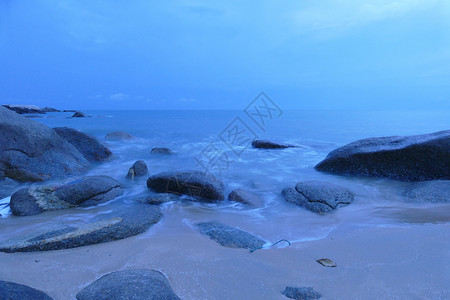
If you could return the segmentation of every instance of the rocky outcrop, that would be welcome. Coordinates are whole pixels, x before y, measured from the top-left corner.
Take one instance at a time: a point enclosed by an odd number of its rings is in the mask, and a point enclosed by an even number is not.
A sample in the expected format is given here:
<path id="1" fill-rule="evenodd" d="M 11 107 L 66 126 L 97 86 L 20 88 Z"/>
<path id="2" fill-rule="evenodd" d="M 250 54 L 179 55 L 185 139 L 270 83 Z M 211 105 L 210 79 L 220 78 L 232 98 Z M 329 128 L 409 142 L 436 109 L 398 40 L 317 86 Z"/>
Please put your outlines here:
<path id="1" fill-rule="evenodd" d="M 147 187 L 158 193 L 165 193 L 182 194 L 197 198 L 199 201 L 210 202 L 216 202 L 224 199 L 223 189 L 224 189 L 223 183 L 212 175 L 197 171 L 188 171 L 184 172 L 165 172 L 154 175 L 148 178 L 147 183 Z"/>
<path id="2" fill-rule="evenodd" d="M 162 299 L 167 300 L 178 300 L 180 299 L 174 292 L 168 281 L 163 274 L 158 271 L 142 269 L 132 269 L 113 272 L 106 275 L 95 281 L 81 291 L 76 296 L 77 300 L 108 300 L 113 299 L 117 300 L 140 299 L 158 300 Z"/>
<path id="3" fill-rule="evenodd" d="M 26 299 L 39 300 L 51 300 L 53 299 L 43 292 L 27 286 L 13 282 L 5 281 L 0 280 L 0 299 L 11 300 L 22 300 Z"/>
<path id="4" fill-rule="evenodd" d="M 262 202 L 257 195 L 254 194 L 248 191 L 241 189 L 234 189 L 228 196 L 228 200 L 231 201 L 238 202 L 247 205 L 255 207 L 259 207 L 262 206 Z"/>
<path id="5" fill-rule="evenodd" d="M 76 111 L 72 116 L 72 118 L 73 118 L 88 117 L 82 112 Z"/>
<path id="6" fill-rule="evenodd" d="M 346 189 L 342 187 L 326 182 L 315 181 L 309 181 L 305 182 L 300 182 L 296 184 L 295 188 L 286 188 L 282 190 L 282 194 L 286 201 L 290 202 L 319 214 L 327 214 L 335 211 L 338 207 L 348 205 L 354 201 L 354 194 Z"/>
<path id="7" fill-rule="evenodd" d="M 99 204 L 113 199 L 124 193 L 120 183 L 113 179 L 107 176 L 89 176 L 58 186 L 51 186 L 31 187 L 22 189 L 14 193 L 11 197 L 10 207 L 13 214 L 17 216 L 24 216 L 35 215 L 45 211 L 62 209 L 80 206 L 90 206 Z"/>
<path id="8" fill-rule="evenodd" d="M 130 179 L 134 179 L 136 177 L 142 177 L 148 174 L 148 169 L 146 163 L 142 160 L 138 160 L 140 161 L 136 161 L 130 168 L 126 177 Z"/>
<path id="9" fill-rule="evenodd" d="M 44 251 L 66 249 L 112 241 L 122 239 L 145 232 L 151 226 L 159 221 L 162 216 L 158 206 L 136 203 L 129 207 L 118 206 L 110 213 L 106 214 L 102 214 L 95 218 L 90 223 L 79 226 L 55 225 L 43 225 L 38 228 L 36 232 L 22 236 L 16 236 L 10 240 L 0 242 L 0 251 L 9 253 L 16 252 L 23 252 Z"/>
<path id="10" fill-rule="evenodd" d="M 417 202 L 427 202 L 436 203 L 445 202 L 450 203 L 450 180 L 437 180 L 433 181 L 427 181 L 414 183 L 409 186 L 403 195 L 407 197 L 412 201 Z"/>
<path id="11" fill-rule="evenodd" d="M 19 114 L 44 114 L 47 112 L 59 112 L 59 110 L 53 108 L 47 107 L 42 108 L 38 106 L 34 105 L 2 105 L 5 107 Z"/>
<path id="12" fill-rule="evenodd" d="M 56 177 L 60 177 L 66 175 L 78 174 L 86 171 L 89 164 L 82 154 L 71 144 L 64 140 L 53 130 L 42 124 L 30 119 L 25 118 L 14 112 L 3 107 L 0 107 L 0 172 L 4 177 L 8 177 L 17 181 L 26 182 L 32 182 L 41 181 Z"/>
<path id="13" fill-rule="evenodd" d="M 77 150 L 81 152 L 86 159 L 90 161 L 104 161 L 113 154 L 108 148 L 103 145 L 94 137 L 72 128 L 64 127 L 58 127 L 54 128 L 55 132 L 61 137 L 66 140 L 74 146 Z"/>
<path id="14" fill-rule="evenodd" d="M 307 300 L 320 299 L 321 295 L 311 287 L 286 287 L 284 291 L 281 293 L 284 295 L 288 298 L 298 300 Z"/>
<path id="15" fill-rule="evenodd" d="M 251 145 L 252 145 L 253 148 L 266 149 L 282 149 L 294 147 L 293 145 L 281 144 L 265 140 L 254 140 Z"/>
<path id="16" fill-rule="evenodd" d="M 419 181 L 441 179 L 450 180 L 450 130 L 428 134 L 403 137 L 396 136 L 392 137 L 388 137 L 370 138 L 357 141 L 344 146 L 333 151 L 322 161 L 315 168 L 320 171 L 324 171 L 333 173 L 352 174 L 380 177 L 386 177 L 404 181 Z"/>
<path id="17" fill-rule="evenodd" d="M 202 234 L 207 235 L 211 239 L 223 246 L 231 248 L 245 248 L 250 250 L 255 249 L 262 247 L 265 243 L 263 239 L 249 233 L 233 227 L 217 222 L 204 222 L 196 225 Z"/>
<path id="18" fill-rule="evenodd" d="M 125 140 L 134 139 L 135 137 L 125 132 L 117 131 L 109 133 L 105 136 L 106 139 L 111 140 Z"/>
<path id="19" fill-rule="evenodd" d="M 152 154 L 160 154 L 169 155 L 174 153 L 173 151 L 167 148 L 153 148 L 151 151 Z"/>

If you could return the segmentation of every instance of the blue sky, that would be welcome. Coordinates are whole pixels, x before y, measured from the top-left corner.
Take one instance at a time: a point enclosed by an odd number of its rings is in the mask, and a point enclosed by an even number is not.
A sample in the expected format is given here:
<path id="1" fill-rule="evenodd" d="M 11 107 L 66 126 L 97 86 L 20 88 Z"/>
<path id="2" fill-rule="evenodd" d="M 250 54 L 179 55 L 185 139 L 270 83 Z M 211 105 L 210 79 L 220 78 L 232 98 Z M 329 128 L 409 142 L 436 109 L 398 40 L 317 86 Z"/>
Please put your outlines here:
<path id="1" fill-rule="evenodd" d="M 83 109 L 241 109 L 263 90 L 284 109 L 450 109 L 450 0 L 371 0 L 223 1 L 189 0 L 185 1 L 106 1 L 92 0 L 64 1 L 48 0 L 22 1 L 2 0 L 0 4 L 0 98 L 3 103 L 36 105 Z"/>

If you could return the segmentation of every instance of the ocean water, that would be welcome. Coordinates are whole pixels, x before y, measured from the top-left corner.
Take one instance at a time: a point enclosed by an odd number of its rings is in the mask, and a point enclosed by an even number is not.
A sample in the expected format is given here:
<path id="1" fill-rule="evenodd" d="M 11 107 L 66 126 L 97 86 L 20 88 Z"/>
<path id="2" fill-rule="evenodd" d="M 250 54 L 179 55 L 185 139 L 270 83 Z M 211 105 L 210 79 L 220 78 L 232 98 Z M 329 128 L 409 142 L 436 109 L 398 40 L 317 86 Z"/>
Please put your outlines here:
<path id="1" fill-rule="evenodd" d="M 293 243 L 326 238 L 335 229 L 381 226 L 401 227 L 429 223 L 450 222 L 450 204 L 412 203 L 401 195 L 408 184 L 387 179 L 331 175 L 316 171 L 313 167 L 335 148 L 362 138 L 381 136 L 422 134 L 450 128 L 449 112 L 443 111 L 285 111 L 279 115 L 264 118 L 264 125 L 260 123 L 261 119 L 252 119 L 242 111 L 86 111 L 88 118 L 69 118 L 72 113 L 50 113 L 33 119 L 52 127 L 65 126 L 75 128 L 96 137 L 111 149 L 113 156 L 108 162 L 93 166 L 88 175 L 101 174 L 108 175 L 124 183 L 126 190 L 125 194 L 113 202 L 128 205 L 132 198 L 147 191 L 146 180 L 142 179 L 132 182 L 124 179 L 129 167 L 138 159 L 146 160 L 150 175 L 165 171 L 192 170 L 208 170 L 224 182 L 226 195 L 236 188 L 243 188 L 256 194 L 263 202 L 263 207 L 251 208 L 227 201 L 217 204 L 195 204 L 188 202 L 165 204 L 162 208 L 166 220 L 176 220 L 176 227 L 171 221 L 173 233 L 192 229 L 192 225 L 201 221 L 216 220 L 251 232 L 263 237 L 269 244 L 281 239 L 286 239 Z M 322 216 L 285 202 L 281 195 L 281 190 L 286 187 L 293 187 L 298 181 L 323 180 L 347 187 L 357 195 L 354 204 L 339 208 L 334 214 Z M 5 207 L 1 213 L 0 239 L 4 240 L 51 223 L 80 224 L 87 222 L 95 216 L 108 210 L 107 204 L 97 207 L 72 209 L 46 213 L 28 218 L 13 218 Z M 279 150 L 266 150 L 249 148 L 247 142 L 250 137 L 295 145 L 300 147 Z M 105 139 L 105 135 L 114 131 L 123 131 L 133 135 L 137 139 L 112 141 Z M 176 153 L 169 156 L 150 154 L 152 147 L 168 147 Z M 232 142 L 233 134 L 246 129 L 240 144 Z M 138 238 L 147 238 L 159 232 L 157 227 L 153 227 L 146 233 Z M 4 186 L 7 192 L 19 188 L 13 184 Z M 214 163 L 218 157 L 222 158 L 221 164 Z M 277 247 L 285 247 L 286 243 L 280 243 Z M 164 226 L 164 220 L 158 226 Z"/>

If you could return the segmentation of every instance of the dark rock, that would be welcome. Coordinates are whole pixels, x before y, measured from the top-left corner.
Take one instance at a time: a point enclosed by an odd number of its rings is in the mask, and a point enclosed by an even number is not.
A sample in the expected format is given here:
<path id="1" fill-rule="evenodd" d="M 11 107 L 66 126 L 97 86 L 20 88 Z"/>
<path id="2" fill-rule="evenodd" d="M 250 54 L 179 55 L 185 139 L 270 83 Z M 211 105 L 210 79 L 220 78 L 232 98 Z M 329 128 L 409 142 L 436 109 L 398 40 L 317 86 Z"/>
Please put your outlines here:
<path id="1" fill-rule="evenodd" d="M 61 112 L 61 111 L 54 108 L 48 107 L 44 107 L 42 110 L 45 112 Z"/>
<path id="2" fill-rule="evenodd" d="M 236 189 L 231 192 L 228 196 L 228 200 L 238 202 L 247 205 L 251 206 L 258 207 L 262 205 L 262 201 L 260 200 L 258 196 L 248 191 L 241 189 Z"/>
<path id="3" fill-rule="evenodd" d="M 46 186 L 25 188 L 18 191 L 11 196 L 10 207 L 13 214 L 17 216 L 26 216 L 39 214 L 44 211 L 61 209 L 80 206 L 90 206 L 99 204 L 113 199 L 124 193 L 120 183 L 113 179 L 107 176 L 91 176 L 82 178 L 60 186 Z"/>
<path id="4" fill-rule="evenodd" d="M 168 281 L 163 274 L 158 271 L 142 269 L 132 269 L 113 272 L 106 275 L 95 281 L 78 293 L 75 297 L 79 300 L 139 300 L 143 299 L 156 300 L 176 300 L 180 299 L 174 292 Z"/>
<path id="5" fill-rule="evenodd" d="M 0 299 L 9 300 L 23 300 L 27 299 L 32 300 L 51 300 L 53 299 L 43 292 L 27 286 L 13 282 L 5 281 L 0 280 Z"/>
<path id="6" fill-rule="evenodd" d="M 23 117 L 27 118 L 44 118 L 42 116 L 38 115 L 27 115 Z"/>
<path id="7" fill-rule="evenodd" d="M 357 141 L 344 146 L 333 151 L 321 162 L 315 167 L 317 170 L 335 173 L 352 174 L 380 177 L 386 177 L 406 181 L 419 181 L 441 179 L 450 179 L 450 130 L 428 134 L 403 137 L 388 137 L 370 138 Z"/>
<path id="8" fill-rule="evenodd" d="M 299 300 L 310 300 L 317 299 L 321 298 L 321 295 L 311 287 L 286 287 L 282 294 L 286 296 L 287 298 Z"/>
<path id="9" fill-rule="evenodd" d="M 140 177 L 144 176 L 148 174 L 148 169 L 146 163 L 142 160 L 138 160 L 140 161 L 136 161 L 130 168 L 126 177 L 132 179 L 133 179 L 136 177 Z"/>
<path id="10" fill-rule="evenodd" d="M 147 181 L 147 187 L 158 193 L 167 193 L 182 194 L 194 197 L 200 197 L 199 201 L 210 202 L 215 202 L 219 200 L 223 200 L 224 198 L 223 187 L 224 189 L 223 183 L 212 175 L 196 171 L 189 171 L 185 172 L 165 172 L 149 177 Z"/>
<path id="11" fill-rule="evenodd" d="M 6 108 L 15 112 L 19 114 L 45 114 L 46 110 L 37 106 L 33 105 L 3 105 L 3 107 L 7 107 Z"/>
<path id="12" fill-rule="evenodd" d="M 65 226 L 56 226 L 52 225 L 47 228 L 41 228 L 37 231 L 29 235 L 15 237 L 10 240 L 4 241 L 0 241 L 0 251 L 9 253 L 16 252 L 23 252 L 44 251 L 66 249 L 107 242 L 122 239 L 145 232 L 152 225 L 157 223 L 162 217 L 159 207 L 146 204 L 138 204 L 136 203 L 129 207 L 120 207 L 107 214 L 102 214 L 92 220 L 92 223 L 86 224 L 76 228 Z"/>
<path id="13" fill-rule="evenodd" d="M 20 182 L 35 181 L 41 181 L 56 177 L 60 177 L 65 175 L 78 174 L 87 171 L 88 162 L 83 156 L 74 146 L 63 139 L 53 130 L 42 124 L 33 120 L 25 118 L 3 107 L 0 107 L 0 172 L 5 176 Z"/>
<path id="14" fill-rule="evenodd" d="M 66 127 L 58 127 L 54 129 L 57 134 L 66 140 L 74 146 L 77 150 L 81 152 L 86 159 L 90 161 L 101 161 L 105 160 L 113 154 L 108 148 L 103 145 L 94 137 L 81 132 L 75 129 L 70 128 Z"/>
<path id="15" fill-rule="evenodd" d="M 76 111 L 72 116 L 73 118 L 78 117 L 76 118 L 81 117 L 88 117 L 82 112 Z"/>
<path id="16" fill-rule="evenodd" d="M 337 209 L 338 207 L 350 204 L 354 199 L 354 194 L 346 189 L 342 187 L 326 182 L 315 181 L 299 182 L 294 188 L 289 188 L 283 189 L 282 194 L 287 201 L 319 214 L 325 214 L 330 213 Z"/>
<path id="17" fill-rule="evenodd" d="M 147 203 L 153 205 L 158 205 L 170 202 L 178 201 L 180 198 L 180 196 L 175 194 L 165 193 L 159 193 L 157 194 L 153 194 L 145 196 L 141 198 L 141 202 Z"/>
<path id="18" fill-rule="evenodd" d="M 111 140 L 123 140 L 134 139 L 135 137 L 125 132 L 117 131 L 109 133 L 105 136 L 106 139 Z"/>
<path id="19" fill-rule="evenodd" d="M 169 155 L 174 153 L 173 151 L 167 148 L 153 148 L 151 151 L 151 153 L 156 154 L 162 154 Z"/>
<path id="20" fill-rule="evenodd" d="M 434 203 L 445 202 L 450 203 L 450 180 L 436 180 L 434 181 L 427 181 L 414 183 L 409 186 L 407 191 L 403 194 L 407 197 L 416 202 L 429 202 Z"/>
<path id="21" fill-rule="evenodd" d="M 263 140 L 255 140 L 252 142 L 252 146 L 253 148 L 268 149 L 282 149 L 294 147 L 296 147 L 292 145 L 280 144 L 269 141 Z"/>
<path id="22" fill-rule="evenodd" d="M 254 249 L 262 247 L 266 242 L 262 239 L 249 233 L 233 227 L 216 222 L 206 222 L 204 223 L 200 223 L 196 225 L 199 229 L 202 234 L 207 235 L 211 239 L 215 241 L 223 246 L 233 248 L 239 248 Z"/>

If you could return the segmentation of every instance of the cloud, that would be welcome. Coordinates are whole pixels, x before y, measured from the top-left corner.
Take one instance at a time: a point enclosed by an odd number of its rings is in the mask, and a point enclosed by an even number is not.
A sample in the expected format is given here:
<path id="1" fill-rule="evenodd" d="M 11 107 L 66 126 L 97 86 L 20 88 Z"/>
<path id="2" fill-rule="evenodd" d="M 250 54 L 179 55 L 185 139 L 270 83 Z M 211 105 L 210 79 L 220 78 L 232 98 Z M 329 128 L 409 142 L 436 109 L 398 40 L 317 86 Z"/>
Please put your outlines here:
<path id="1" fill-rule="evenodd" d="M 115 101 L 126 101 L 131 99 L 132 97 L 130 95 L 122 93 L 115 93 L 117 94 L 113 94 L 109 96 L 109 99 Z"/>

